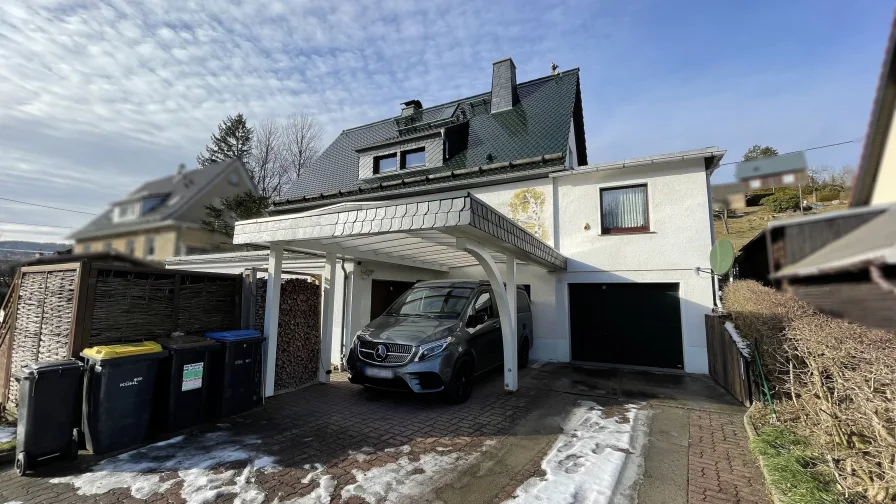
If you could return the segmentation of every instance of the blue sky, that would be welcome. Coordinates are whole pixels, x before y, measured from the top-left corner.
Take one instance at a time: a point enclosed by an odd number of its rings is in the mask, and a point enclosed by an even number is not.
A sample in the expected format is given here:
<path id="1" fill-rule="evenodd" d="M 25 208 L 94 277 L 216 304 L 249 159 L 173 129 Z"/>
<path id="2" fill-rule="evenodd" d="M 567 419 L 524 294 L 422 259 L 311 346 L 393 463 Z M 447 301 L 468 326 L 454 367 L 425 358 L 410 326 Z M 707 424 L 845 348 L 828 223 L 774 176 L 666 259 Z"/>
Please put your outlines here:
<path id="1" fill-rule="evenodd" d="M 513 56 L 520 82 L 548 74 L 551 61 L 565 69 L 580 67 L 589 161 L 593 163 L 715 145 L 728 150 L 726 161 L 735 161 L 753 143 L 769 144 L 784 152 L 864 137 L 894 6 L 887 1 L 794 1 L 780 2 L 638 1 L 614 2 L 563 0 L 526 3 L 502 0 L 488 2 L 371 0 L 328 2 L 276 0 L 248 3 L 223 0 L 80 1 L 8 0 L 0 4 L 0 111 L 0 196 L 96 213 L 146 180 L 171 173 L 181 161 L 190 167 L 223 116 L 241 111 L 252 121 L 306 111 L 319 118 L 330 141 L 340 130 L 397 114 L 399 103 L 414 97 L 430 105 L 488 90 L 493 60 Z M 90 216 L 22 206 L 0 200 L 0 221 L 78 227 Z M 807 153 L 811 165 L 856 165 L 862 142 Z M 0 224 L 1 239 L 58 240 L 67 229 Z M 713 183 L 733 181 L 733 166 L 723 167 L 713 176 Z"/>

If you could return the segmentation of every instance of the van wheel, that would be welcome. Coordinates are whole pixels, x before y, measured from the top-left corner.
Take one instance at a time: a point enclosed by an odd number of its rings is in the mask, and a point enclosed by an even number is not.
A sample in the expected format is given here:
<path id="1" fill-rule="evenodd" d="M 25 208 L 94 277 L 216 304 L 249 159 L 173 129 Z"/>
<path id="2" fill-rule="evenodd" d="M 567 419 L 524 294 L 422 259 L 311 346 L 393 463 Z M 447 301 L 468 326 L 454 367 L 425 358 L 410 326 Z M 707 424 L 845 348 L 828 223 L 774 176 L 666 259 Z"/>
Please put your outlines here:
<path id="1" fill-rule="evenodd" d="M 467 358 L 462 358 L 456 365 L 451 381 L 442 393 L 442 397 L 445 402 L 452 404 L 458 404 L 466 402 L 469 398 L 472 392 L 473 384 L 473 365 L 471 360 Z"/>
<path id="2" fill-rule="evenodd" d="M 528 367 L 529 361 L 530 346 L 527 338 L 524 338 L 521 343 L 523 344 L 518 348 L 518 369 L 525 369 Z"/>

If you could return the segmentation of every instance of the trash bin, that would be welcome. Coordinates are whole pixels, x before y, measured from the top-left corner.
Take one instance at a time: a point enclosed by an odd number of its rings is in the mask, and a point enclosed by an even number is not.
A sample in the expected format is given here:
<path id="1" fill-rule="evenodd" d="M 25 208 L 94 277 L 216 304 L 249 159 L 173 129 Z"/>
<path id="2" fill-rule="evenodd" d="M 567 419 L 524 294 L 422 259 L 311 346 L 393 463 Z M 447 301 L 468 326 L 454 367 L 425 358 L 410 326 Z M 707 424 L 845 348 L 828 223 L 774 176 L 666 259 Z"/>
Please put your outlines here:
<path id="1" fill-rule="evenodd" d="M 257 330 L 236 330 L 206 333 L 205 337 L 221 342 L 224 348 L 213 360 L 214 365 L 213 374 L 215 381 L 212 387 L 213 393 L 211 409 L 213 416 L 232 416 L 252 409 L 261 400 L 261 351 L 264 338 Z"/>
<path id="2" fill-rule="evenodd" d="M 24 367 L 14 373 L 15 379 L 19 381 L 15 467 L 18 474 L 22 475 L 48 457 L 59 456 L 72 460 L 78 456 L 78 436 L 80 388 L 83 365 L 75 360 L 66 360 L 33 364 Z"/>
<path id="3" fill-rule="evenodd" d="M 179 336 L 156 340 L 162 347 L 170 352 L 170 356 L 162 360 L 157 381 L 156 398 L 156 425 L 161 432 L 178 431 L 202 423 L 205 419 L 210 387 L 208 375 L 212 357 L 222 347 L 217 341 L 196 336 Z"/>
<path id="4" fill-rule="evenodd" d="M 102 454 L 123 449 L 141 442 L 147 437 L 153 406 L 153 399 L 159 360 L 167 354 L 158 343 L 151 342 L 91 347 L 81 352 L 81 356 L 87 359 L 87 371 L 84 382 L 82 414 L 82 423 L 87 449 L 96 454 Z"/>

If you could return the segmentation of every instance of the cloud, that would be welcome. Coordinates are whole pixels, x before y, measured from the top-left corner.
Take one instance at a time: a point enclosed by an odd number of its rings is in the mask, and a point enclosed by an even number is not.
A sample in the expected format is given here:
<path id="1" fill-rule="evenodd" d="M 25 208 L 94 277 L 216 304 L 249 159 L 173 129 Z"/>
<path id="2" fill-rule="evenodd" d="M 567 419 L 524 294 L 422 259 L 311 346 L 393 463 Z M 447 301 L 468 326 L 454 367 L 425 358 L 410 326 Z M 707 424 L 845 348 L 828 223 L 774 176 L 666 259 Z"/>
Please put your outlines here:
<path id="1" fill-rule="evenodd" d="M 416 98 L 427 106 L 488 90 L 493 60 L 512 55 L 521 81 L 546 75 L 553 60 L 565 68 L 581 66 L 590 161 L 595 162 L 710 145 L 730 148 L 733 155 L 755 142 L 772 143 L 782 150 L 862 135 L 881 52 L 857 51 L 839 60 L 860 62 L 824 73 L 818 60 L 793 65 L 791 73 L 778 80 L 780 65 L 755 73 L 737 67 L 738 52 L 732 50 L 726 59 L 701 61 L 706 44 L 675 46 L 690 33 L 678 28 L 693 15 L 677 20 L 664 17 L 661 3 L 554 0 L 535 3 L 498 0 L 488 2 L 375 0 L 340 1 L 282 0 L 247 2 L 224 0 L 95 0 L 8 0 L 0 3 L 0 147 L 1 197 L 98 212 L 146 180 L 170 174 L 181 161 L 191 165 L 222 117 L 241 111 L 252 121 L 306 111 L 320 119 L 329 142 L 340 130 L 397 114 L 400 102 Z M 0 204 L 0 221 L 82 226 L 90 216 Z M 689 55 L 689 65 L 678 68 L 662 60 L 667 51 Z M 0 231 L 22 238 L 29 232 L 0 225 Z M 718 18 L 725 14 L 708 10 L 705 15 Z"/>

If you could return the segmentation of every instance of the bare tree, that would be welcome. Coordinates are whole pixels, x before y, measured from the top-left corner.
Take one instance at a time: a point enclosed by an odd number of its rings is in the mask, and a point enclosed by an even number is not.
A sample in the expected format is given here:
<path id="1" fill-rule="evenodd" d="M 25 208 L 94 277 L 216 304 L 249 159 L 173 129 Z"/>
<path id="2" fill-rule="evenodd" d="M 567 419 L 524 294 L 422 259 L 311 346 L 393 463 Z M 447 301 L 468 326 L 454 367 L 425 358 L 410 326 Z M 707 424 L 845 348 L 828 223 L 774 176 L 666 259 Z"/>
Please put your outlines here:
<path id="1" fill-rule="evenodd" d="M 249 160 L 247 167 L 262 196 L 269 197 L 277 197 L 288 181 L 283 130 L 283 125 L 276 121 L 268 119 L 254 125 L 254 133 L 252 141 L 252 155 Z"/>
<path id="2" fill-rule="evenodd" d="M 320 153 L 323 131 L 314 117 L 303 112 L 288 117 L 283 125 L 283 135 L 286 170 L 291 181 L 298 180 L 300 173 L 312 163 Z"/>

